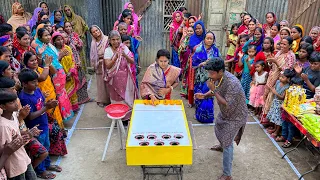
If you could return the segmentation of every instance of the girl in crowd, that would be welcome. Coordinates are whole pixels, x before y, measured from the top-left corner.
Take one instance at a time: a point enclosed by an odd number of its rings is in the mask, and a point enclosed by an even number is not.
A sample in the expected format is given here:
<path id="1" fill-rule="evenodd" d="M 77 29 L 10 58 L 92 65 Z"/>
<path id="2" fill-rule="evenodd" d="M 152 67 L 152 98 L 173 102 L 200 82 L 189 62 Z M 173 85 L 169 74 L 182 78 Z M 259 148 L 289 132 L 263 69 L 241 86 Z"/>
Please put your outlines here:
<path id="1" fill-rule="evenodd" d="M 237 33 L 238 29 L 237 24 L 234 24 L 231 27 L 230 34 L 229 34 L 228 30 L 226 34 L 227 36 L 227 41 L 226 39 L 227 45 L 227 47 L 229 47 L 227 52 L 226 61 L 230 60 L 234 58 L 234 55 L 237 44 L 238 39 L 238 35 Z M 230 71 L 233 75 L 233 73 L 234 67 L 233 69 L 234 63 L 232 62 L 228 62 L 229 73 Z"/>
<path id="2" fill-rule="evenodd" d="M 277 19 L 275 14 L 272 12 L 268 12 L 266 15 L 266 24 L 263 24 L 263 27 L 262 27 L 265 33 L 265 36 L 270 36 L 271 32 L 271 30 L 273 26 L 276 22 Z"/>
<path id="3" fill-rule="evenodd" d="M 107 69 L 105 79 L 109 91 L 111 103 L 123 103 L 127 104 L 131 109 L 133 106 L 134 100 L 138 98 L 137 89 L 131 72 L 130 71 L 130 64 L 134 64 L 134 59 L 129 56 L 130 51 L 129 51 L 128 47 L 121 43 L 121 39 L 120 35 L 118 31 L 112 30 L 109 34 L 109 40 L 110 46 L 105 49 L 104 58 L 104 62 Z M 128 113 L 123 120 L 129 120 L 131 113 Z"/>
<path id="4" fill-rule="evenodd" d="M 243 51 L 245 52 L 249 49 L 247 49 L 249 45 L 255 45 L 256 47 L 257 52 L 259 52 L 263 49 L 262 48 L 264 37 L 264 33 L 262 28 L 258 27 L 256 28 L 255 28 L 254 32 L 254 36 L 252 40 L 247 41 L 243 47 Z"/>
<path id="5" fill-rule="evenodd" d="M 268 73 L 267 71 L 264 71 L 266 64 L 264 61 L 258 61 L 254 64 L 255 70 L 253 77 L 253 80 L 251 84 L 250 92 L 249 103 L 255 110 L 255 115 L 258 115 L 258 117 L 260 116 L 264 102 L 263 104 L 263 97 L 266 81 L 267 81 Z"/>
<path id="6" fill-rule="evenodd" d="M 45 62 L 38 62 L 37 57 L 31 52 L 25 52 L 23 60 L 26 67 L 34 71 L 38 74 L 38 86 L 43 93 L 46 94 L 45 99 L 46 102 L 50 100 L 55 100 L 57 99 L 53 83 L 52 83 L 50 75 L 52 75 L 55 73 L 55 69 L 51 64 L 53 58 L 46 55 L 44 61 Z M 55 107 L 46 111 L 49 119 L 49 127 L 50 145 L 49 154 L 53 155 L 62 156 L 67 154 L 67 150 L 66 145 L 64 139 L 65 138 L 64 131 L 64 126 L 59 106 Z M 39 64 L 44 64 L 43 68 L 39 67 Z M 39 61 L 43 61 L 42 59 Z"/>
<path id="7" fill-rule="evenodd" d="M 249 45 L 247 50 L 244 55 L 241 51 L 239 54 L 239 61 L 238 63 L 239 67 L 243 67 L 241 82 L 242 87 L 245 93 L 247 103 L 249 102 L 250 90 L 250 85 L 252 80 L 252 76 L 250 75 L 250 71 L 255 58 L 257 52 L 256 50 L 256 46 L 254 45 Z"/>
<path id="8" fill-rule="evenodd" d="M 62 11 L 58 10 L 54 10 L 56 11 L 53 11 L 49 19 L 52 25 L 56 25 L 59 24 L 60 26 L 64 26 L 64 19 Z"/>
<path id="9" fill-rule="evenodd" d="M 270 129 L 269 128 L 269 132 L 273 138 L 277 137 L 281 130 L 281 126 L 283 121 L 281 114 L 281 107 L 286 94 L 285 95 L 285 91 L 289 88 L 290 84 L 290 79 L 294 77 L 295 76 L 295 72 L 293 70 L 287 69 L 280 73 L 279 80 L 277 80 L 274 87 L 268 86 L 267 84 L 267 88 L 271 91 L 273 96 L 274 96 L 270 110 L 267 115 L 267 119 L 271 122 L 274 123 L 274 128 Z"/>
<path id="10" fill-rule="evenodd" d="M 97 95 L 96 99 L 97 103 L 98 106 L 103 107 L 109 104 L 110 104 L 110 98 L 108 89 L 106 84 L 104 80 L 104 76 L 106 69 L 104 63 L 104 54 L 105 50 L 108 46 L 108 36 L 105 36 L 102 31 L 97 25 L 94 25 L 90 27 L 90 32 L 92 39 L 90 53 L 90 58 L 91 66 L 94 67 L 96 73 L 97 89 Z"/>
<path id="11" fill-rule="evenodd" d="M 233 62 L 230 60 L 233 60 L 235 64 L 234 72 L 236 77 L 239 79 L 240 79 L 242 71 L 242 68 L 238 66 L 238 61 L 240 60 L 239 57 L 239 53 L 242 52 L 243 52 L 243 47 L 245 43 L 249 40 L 249 35 L 245 34 L 241 34 L 243 35 L 239 35 L 239 38 L 237 43 L 236 50 L 234 54 L 234 59 L 229 60 L 226 62 Z"/>
<path id="12" fill-rule="evenodd" d="M 0 46 L 0 60 L 3 61 L 7 61 L 5 62 L 10 63 L 10 57 L 11 53 L 9 49 L 8 48 L 4 46 Z"/>
<path id="13" fill-rule="evenodd" d="M 205 38 L 199 45 L 195 47 L 195 52 L 193 56 L 192 57 L 192 66 L 195 70 L 195 74 L 194 93 L 202 93 L 204 94 L 209 91 L 209 89 L 207 85 L 208 76 L 207 72 L 204 68 L 205 65 L 211 60 L 215 57 L 219 57 L 220 55 L 219 50 L 216 46 L 215 43 L 216 39 L 214 33 L 210 31 L 206 33 Z M 199 122 L 206 123 L 213 123 L 214 117 L 214 110 L 213 97 L 208 97 L 210 98 L 202 99 L 196 99 L 195 102 L 195 108 L 196 106 L 195 115 L 195 120 L 196 118 Z"/>
<path id="14" fill-rule="evenodd" d="M 187 83 L 188 81 L 188 103 L 189 107 L 192 107 L 194 102 L 194 86 L 195 78 L 194 80 L 195 75 L 195 71 L 192 67 L 192 56 L 195 50 L 195 46 L 196 46 L 201 43 L 204 39 L 206 34 L 206 30 L 203 22 L 201 21 L 197 21 L 194 25 L 193 27 L 195 32 L 190 38 L 189 45 L 189 49 L 191 50 L 190 57 L 188 61 L 188 73 L 187 71 L 188 77 Z"/>
<path id="15" fill-rule="evenodd" d="M 132 3 L 131 2 L 127 2 L 124 6 L 124 10 L 130 10 L 127 12 L 130 12 L 132 16 L 132 26 L 128 27 L 128 32 L 131 32 L 131 28 L 132 30 L 132 34 L 129 35 L 132 35 L 133 37 L 137 36 L 140 36 L 141 29 L 140 22 L 142 18 L 141 14 L 139 17 L 134 11 L 134 8 Z M 115 30 L 119 29 L 117 27 L 118 25 L 121 21 L 122 14 L 120 14 L 118 18 L 119 20 L 116 21 L 114 25 L 114 30 Z"/>
<path id="16" fill-rule="evenodd" d="M 88 84 L 84 70 L 81 67 L 81 62 L 79 53 L 76 48 L 76 46 L 72 43 L 70 41 L 69 37 L 65 31 L 62 31 L 60 32 L 64 40 L 64 43 L 70 47 L 72 51 L 72 57 L 74 62 L 76 66 L 77 74 L 77 78 L 79 81 L 76 94 L 77 94 L 78 101 L 78 105 L 80 105 L 84 103 L 91 102 L 94 100 L 92 98 L 91 100 L 88 94 Z"/>
<path id="17" fill-rule="evenodd" d="M 187 75 L 188 63 L 188 59 L 190 55 L 191 51 L 189 47 L 190 37 L 194 34 L 194 30 L 193 27 L 188 27 L 187 31 L 187 35 L 181 41 L 180 46 L 178 52 L 180 58 L 181 68 L 181 76 L 182 82 L 180 90 L 180 95 L 183 97 L 187 98 L 188 93 L 187 90 L 187 81 L 188 77 Z"/>
<path id="18" fill-rule="evenodd" d="M 188 26 L 190 27 L 194 27 L 195 22 L 197 22 L 197 20 L 198 20 L 196 16 L 190 16 L 188 19 Z"/>
<path id="19" fill-rule="evenodd" d="M 273 38 L 273 39 L 275 46 L 278 42 L 279 40 L 280 42 L 280 24 L 276 23 L 274 24 L 273 24 L 271 28 L 269 37 Z"/>
<path id="20" fill-rule="evenodd" d="M 30 19 L 31 19 L 32 15 L 30 13 L 26 12 L 25 11 L 23 7 L 19 2 L 16 2 L 12 4 L 12 15 L 8 21 L 6 22 L 12 26 L 13 33 L 14 32 L 15 32 L 18 27 L 22 25 L 27 24 Z"/>
<path id="21" fill-rule="evenodd" d="M 157 52 L 156 62 L 150 65 L 145 73 L 141 83 L 140 92 L 142 98 L 145 99 L 151 99 L 153 105 L 154 104 L 156 100 L 171 99 L 171 93 L 176 86 L 177 88 L 179 82 L 178 78 L 181 72 L 180 68 L 174 67 L 176 66 L 169 65 L 170 53 L 168 50 L 162 49 Z"/>
<path id="22" fill-rule="evenodd" d="M 292 49 L 295 54 L 299 49 L 300 45 L 300 42 L 302 38 L 304 35 L 304 30 L 302 26 L 300 25 L 296 25 L 292 27 L 291 31 L 291 35 L 294 41 L 293 44 Z"/>
<path id="23" fill-rule="evenodd" d="M 293 41 L 292 37 L 289 36 L 284 38 L 281 41 L 281 51 L 278 52 L 275 56 L 275 58 L 268 58 L 267 61 L 271 69 L 269 73 L 269 77 L 268 77 L 266 85 L 271 88 L 275 86 L 275 84 L 278 79 L 280 75 L 280 72 L 285 70 L 286 69 L 293 69 L 293 65 L 295 64 L 296 60 L 296 59 L 295 55 L 291 49 Z M 265 103 L 263 109 L 263 111 L 260 122 L 264 125 L 268 125 L 269 121 L 266 119 L 266 115 L 267 115 L 270 109 L 270 107 L 272 103 L 273 98 L 273 94 L 270 89 L 266 89 L 263 98 Z"/>
<path id="24" fill-rule="evenodd" d="M 297 64 L 301 67 L 304 68 L 306 68 L 310 66 L 309 59 L 311 54 L 314 50 L 312 44 L 306 43 L 305 43 L 301 45 L 298 54 Z"/>
<path id="25" fill-rule="evenodd" d="M 251 18 L 250 22 L 249 20 L 248 29 L 248 35 L 250 36 L 250 40 L 253 40 L 256 28 L 257 28 L 257 20 L 253 18 Z"/>
<path id="26" fill-rule="evenodd" d="M 61 33 L 57 32 L 55 32 L 52 37 L 52 42 L 53 44 L 56 48 L 59 54 L 61 53 L 65 53 L 66 55 L 60 59 L 60 62 L 66 75 L 66 81 L 65 88 L 69 99 L 71 104 L 72 104 L 72 110 L 75 112 L 79 110 L 78 98 L 76 93 L 79 85 L 78 73 L 76 65 L 73 59 L 73 56 L 71 48 L 64 43 L 64 38 L 63 38 Z"/>
<path id="27" fill-rule="evenodd" d="M 116 25 L 115 27 L 114 25 L 114 30 L 118 30 L 118 25 L 123 22 L 127 24 L 127 35 L 132 36 L 134 36 L 134 26 L 132 24 L 132 15 L 130 10 L 126 9 L 122 12 L 120 19 L 119 18 L 119 23 L 115 23 Z"/>
<path id="28" fill-rule="evenodd" d="M 178 54 L 178 50 L 182 34 L 182 29 L 181 32 L 177 32 L 179 28 L 183 22 L 183 16 L 182 12 L 178 11 L 177 11 L 173 13 L 172 18 L 172 23 L 170 26 L 170 33 L 169 38 L 172 49 L 172 53 L 171 64 L 177 67 L 180 67 L 180 62 Z"/>
<path id="29" fill-rule="evenodd" d="M 0 37 L 0 46 L 4 46 L 8 50 L 10 54 L 9 57 L 7 55 L 5 58 L 10 65 L 11 67 L 14 71 L 16 73 L 20 72 L 21 66 L 20 62 L 14 57 L 19 53 L 16 48 L 13 47 L 13 45 L 11 37 L 9 35 L 5 35 L 5 36 Z M 5 51 L 4 50 L 4 54 L 6 55 L 9 53 Z"/>
<path id="30" fill-rule="evenodd" d="M 49 16 L 50 16 L 50 11 L 48 6 L 46 2 L 43 1 L 39 3 L 38 6 L 38 7 L 42 8 L 45 13 Z"/>
<path id="31" fill-rule="evenodd" d="M 122 35 L 121 38 L 122 43 L 126 45 L 130 51 L 130 52 L 129 56 L 133 58 L 132 48 L 131 43 L 132 43 L 131 40 L 130 36 L 126 35 Z M 136 74 L 137 72 L 135 64 L 130 64 L 130 68 L 132 73 L 132 75 L 133 76 L 135 83 L 137 78 Z"/>
<path id="32" fill-rule="evenodd" d="M 51 39 L 51 37 L 48 31 L 44 28 L 40 28 L 37 32 L 38 36 L 35 41 L 36 45 L 37 45 L 36 50 L 37 54 L 42 56 L 40 57 L 45 58 L 45 55 L 52 56 L 53 58 L 52 64 L 55 69 L 56 69 L 56 73 L 52 76 L 52 80 L 55 87 L 55 91 L 57 95 L 57 99 L 59 102 L 60 111 L 64 121 L 67 121 L 71 119 L 74 115 L 70 101 L 67 96 L 67 93 L 65 88 L 66 82 L 66 75 L 62 66 L 59 61 L 64 57 L 68 55 L 68 53 L 66 50 L 62 51 L 59 53 L 57 49 L 50 43 Z"/>
<path id="33" fill-rule="evenodd" d="M 267 64 L 267 59 L 270 58 L 274 58 L 275 53 L 274 52 L 275 48 L 274 47 L 274 42 L 272 38 L 270 37 L 266 37 L 263 41 L 262 51 L 258 52 L 255 58 L 254 63 L 254 64 L 259 61 L 264 61 L 265 63 L 264 70 L 268 72 L 269 70 L 269 66 Z M 250 75 L 253 76 L 256 70 L 257 69 L 253 66 L 250 71 Z"/>

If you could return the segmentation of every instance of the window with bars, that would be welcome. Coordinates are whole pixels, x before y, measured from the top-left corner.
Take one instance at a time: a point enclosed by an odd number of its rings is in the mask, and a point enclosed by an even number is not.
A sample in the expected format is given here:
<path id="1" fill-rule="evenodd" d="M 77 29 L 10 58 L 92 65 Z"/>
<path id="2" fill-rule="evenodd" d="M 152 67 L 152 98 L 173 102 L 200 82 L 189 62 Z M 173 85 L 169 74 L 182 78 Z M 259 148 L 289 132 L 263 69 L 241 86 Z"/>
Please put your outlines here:
<path id="1" fill-rule="evenodd" d="M 168 32 L 170 31 L 170 27 L 169 27 L 172 22 L 172 16 L 173 12 L 177 11 L 180 7 L 185 7 L 185 1 L 183 0 L 164 0 L 163 11 L 163 15 L 164 21 L 163 30 L 164 32 Z"/>

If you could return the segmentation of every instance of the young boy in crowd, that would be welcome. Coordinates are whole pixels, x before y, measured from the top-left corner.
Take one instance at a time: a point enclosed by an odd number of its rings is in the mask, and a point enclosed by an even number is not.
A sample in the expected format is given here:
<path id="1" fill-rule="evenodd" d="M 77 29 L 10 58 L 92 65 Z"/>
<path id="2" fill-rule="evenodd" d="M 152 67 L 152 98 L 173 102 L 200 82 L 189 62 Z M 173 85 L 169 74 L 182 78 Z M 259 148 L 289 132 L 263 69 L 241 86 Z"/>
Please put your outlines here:
<path id="1" fill-rule="evenodd" d="M 306 90 L 307 99 L 313 98 L 313 97 L 315 93 L 315 88 L 319 86 L 320 84 L 320 52 L 318 52 L 314 51 L 310 56 L 309 63 L 310 61 L 310 66 L 305 68 L 303 68 L 297 64 L 296 64 L 294 68 L 297 74 L 302 78 L 304 82 L 303 86 Z"/>
<path id="2" fill-rule="evenodd" d="M 58 105 L 58 101 L 54 100 L 50 100 L 45 103 L 45 98 L 42 93 L 38 87 L 38 75 L 34 71 L 27 69 L 23 69 L 20 73 L 18 77 L 22 84 L 23 88 L 19 96 L 22 106 L 29 105 L 30 107 L 30 114 L 26 117 L 25 121 L 27 128 L 31 128 L 37 125 L 40 130 L 42 130 L 41 134 L 36 138 L 48 151 L 50 147 L 49 133 L 48 124 L 48 118 L 46 112 L 48 109 L 52 109 Z M 36 172 L 39 177 L 46 179 L 53 179 L 56 175 L 45 170 L 50 170 L 60 172 L 63 170 L 58 166 L 50 165 L 51 161 L 48 155 L 45 160 L 36 167 Z"/>
<path id="3" fill-rule="evenodd" d="M 18 115 L 17 111 L 19 109 L 17 101 L 17 96 L 15 93 L 5 90 L 0 90 L 0 107 L 3 111 L 0 117 L 0 153 L 5 156 L 6 156 L 5 149 L 7 143 L 10 143 L 17 138 L 21 136 L 19 128 Z M 32 167 L 30 158 L 28 156 L 23 146 L 19 148 L 9 156 L 3 158 L 2 156 L 1 159 L 6 159 L 4 166 L 8 179 L 21 179 L 36 180 L 37 178 L 35 173 Z M 27 134 L 23 136 L 24 142 L 23 144 L 26 144 L 30 139 Z M 3 171 L 2 170 L 0 174 L 3 175 Z"/>

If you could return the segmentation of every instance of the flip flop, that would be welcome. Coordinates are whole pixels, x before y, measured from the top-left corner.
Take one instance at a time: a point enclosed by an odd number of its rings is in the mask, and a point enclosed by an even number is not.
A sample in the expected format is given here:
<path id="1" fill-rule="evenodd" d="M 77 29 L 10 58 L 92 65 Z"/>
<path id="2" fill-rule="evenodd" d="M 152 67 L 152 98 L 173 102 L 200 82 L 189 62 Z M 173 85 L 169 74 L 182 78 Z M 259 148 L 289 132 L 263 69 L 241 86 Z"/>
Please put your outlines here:
<path id="1" fill-rule="evenodd" d="M 60 166 L 56 165 L 51 165 L 46 169 L 49 171 L 61 172 L 62 170 L 62 168 Z"/>
<path id="2" fill-rule="evenodd" d="M 41 174 L 37 174 L 37 177 L 43 179 L 53 179 L 57 176 L 56 175 L 50 172 L 46 172 L 46 174 L 44 174 L 44 172 Z"/>

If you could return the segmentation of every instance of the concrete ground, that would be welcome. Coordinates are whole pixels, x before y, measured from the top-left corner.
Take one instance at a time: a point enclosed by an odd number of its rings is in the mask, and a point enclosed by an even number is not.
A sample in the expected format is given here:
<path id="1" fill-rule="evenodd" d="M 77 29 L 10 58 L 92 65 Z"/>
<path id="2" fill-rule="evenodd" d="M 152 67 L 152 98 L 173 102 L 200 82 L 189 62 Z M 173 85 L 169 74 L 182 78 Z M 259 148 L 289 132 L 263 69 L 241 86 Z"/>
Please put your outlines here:
<path id="1" fill-rule="evenodd" d="M 68 145 L 68 155 L 62 158 L 52 157 L 53 163 L 58 159 L 58 163 L 63 169 L 62 173 L 57 173 L 56 180 L 142 180 L 142 172 L 140 167 L 126 165 L 126 161 L 125 150 L 120 150 L 120 145 L 116 131 L 114 131 L 109 147 L 105 163 L 101 161 L 102 155 L 107 137 L 108 131 L 105 127 L 110 127 L 111 120 L 107 118 L 104 110 L 96 105 L 96 103 L 89 103 L 84 106 L 83 111 L 78 113 L 79 119 L 75 122 L 76 117 L 65 125 L 69 129 L 74 130 Z M 296 173 L 285 159 L 281 159 L 281 153 L 254 119 L 250 115 L 249 123 L 247 124 L 243 138 L 239 146 L 235 146 L 234 151 L 233 174 L 233 179 L 238 180 L 254 179 L 279 180 L 289 180 L 298 179 Z M 213 126 L 193 126 L 197 148 L 194 152 L 193 157 L 193 165 L 184 167 L 184 179 L 189 180 L 213 180 L 222 174 L 222 153 L 209 150 L 211 146 L 217 143 Z M 303 146 L 299 147 L 299 151 L 295 151 L 288 155 L 289 158 L 298 172 L 302 173 L 308 171 L 320 159 L 319 155 L 314 156 Z M 193 119 L 194 109 L 186 107 L 187 101 L 184 101 L 188 121 L 192 121 L 193 124 L 200 124 Z M 89 91 L 90 95 L 94 98 L 96 94 L 96 84 L 95 77 L 92 75 L 92 83 Z M 311 174 L 306 175 L 304 179 L 309 180 L 319 180 L 320 174 L 319 170 Z M 153 176 L 149 179 L 156 180 L 166 180 L 177 179 L 176 176 Z M 173 99 L 180 99 L 178 89 L 173 92 Z M 80 128 L 92 128 L 94 127 L 98 128 L 94 130 L 84 130 Z M 215 104 L 215 114 L 218 114 L 219 108 Z"/>

